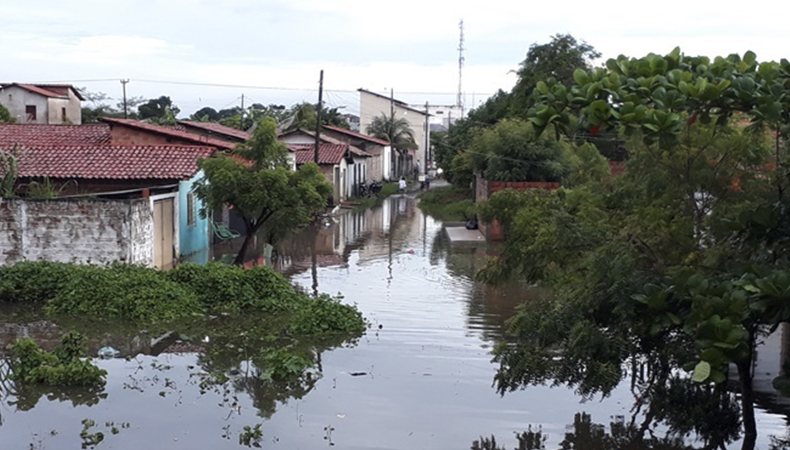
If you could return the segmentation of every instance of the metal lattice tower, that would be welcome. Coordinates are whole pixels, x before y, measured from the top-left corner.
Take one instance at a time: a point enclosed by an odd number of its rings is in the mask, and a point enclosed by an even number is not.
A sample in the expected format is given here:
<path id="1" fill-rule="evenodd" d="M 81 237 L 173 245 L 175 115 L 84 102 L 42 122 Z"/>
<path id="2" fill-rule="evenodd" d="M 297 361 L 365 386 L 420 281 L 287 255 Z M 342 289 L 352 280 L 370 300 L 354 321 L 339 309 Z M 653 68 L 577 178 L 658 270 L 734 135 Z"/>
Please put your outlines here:
<path id="1" fill-rule="evenodd" d="M 461 110 L 461 118 L 464 114 L 464 100 L 462 90 L 462 80 L 463 68 L 465 60 L 463 55 L 464 47 L 464 24 L 462 19 L 459 23 L 460 33 L 460 37 L 458 50 L 459 54 L 459 58 L 458 65 L 459 63 L 458 86 L 457 99 L 456 104 Z"/>

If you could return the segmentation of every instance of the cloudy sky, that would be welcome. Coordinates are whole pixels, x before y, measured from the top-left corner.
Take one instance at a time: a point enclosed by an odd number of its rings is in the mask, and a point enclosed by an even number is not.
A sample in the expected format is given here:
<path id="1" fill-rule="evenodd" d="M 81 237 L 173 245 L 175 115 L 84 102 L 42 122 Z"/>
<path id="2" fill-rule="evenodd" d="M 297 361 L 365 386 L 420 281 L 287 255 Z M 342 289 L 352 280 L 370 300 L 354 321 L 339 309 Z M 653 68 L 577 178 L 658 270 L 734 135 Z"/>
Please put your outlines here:
<path id="1" fill-rule="evenodd" d="M 547 42 L 552 34 L 568 33 L 593 45 L 606 59 L 621 54 L 638 57 L 651 52 L 666 53 L 679 44 L 685 53 L 715 56 L 754 50 L 761 61 L 790 57 L 789 3 L 781 1 L 719 2 L 699 1 L 625 2 L 494 0 L 400 0 L 392 3 L 373 0 L 38 0 L 7 2 L 0 4 L 0 81 L 38 82 L 49 81 L 69 82 L 117 98 L 121 96 L 120 78 L 130 79 L 128 95 L 150 97 L 168 94 L 186 115 L 206 105 L 219 109 L 237 104 L 243 93 L 248 102 L 292 104 L 301 101 L 316 101 L 319 69 L 325 70 L 325 99 L 330 106 L 342 106 L 352 114 L 358 111 L 357 87 L 385 93 L 394 88 L 396 97 L 412 103 L 453 104 L 458 84 L 458 21 L 463 18 L 465 29 L 465 67 L 462 80 L 466 106 L 473 106 L 498 89 L 511 89 L 515 79 L 513 72 L 531 44 Z"/>

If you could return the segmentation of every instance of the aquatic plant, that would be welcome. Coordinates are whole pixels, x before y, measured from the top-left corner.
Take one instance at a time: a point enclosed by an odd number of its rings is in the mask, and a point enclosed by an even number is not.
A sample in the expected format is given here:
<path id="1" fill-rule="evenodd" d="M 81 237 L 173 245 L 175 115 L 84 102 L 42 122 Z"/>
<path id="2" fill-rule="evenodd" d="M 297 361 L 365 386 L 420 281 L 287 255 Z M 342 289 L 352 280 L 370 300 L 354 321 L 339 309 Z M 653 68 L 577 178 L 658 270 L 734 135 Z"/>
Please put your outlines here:
<path id="1" fill-rule="evenodd" d="M 85 354 L 82 344 L 83 337 L 77 333 L 69 333 L 63 336 L 61 344 L 51 352 L 44 351 L 32 339 L 26 338 L 19 339 L 8 347 L 12 355 L 9 363 L 11 370 L 10 378 L 16 382 L 66 386 L 87 386 L 99 384 L 103 385 L 105 381 L 106 371 L 95 366 L 88 360 L 83 358 Z"/>

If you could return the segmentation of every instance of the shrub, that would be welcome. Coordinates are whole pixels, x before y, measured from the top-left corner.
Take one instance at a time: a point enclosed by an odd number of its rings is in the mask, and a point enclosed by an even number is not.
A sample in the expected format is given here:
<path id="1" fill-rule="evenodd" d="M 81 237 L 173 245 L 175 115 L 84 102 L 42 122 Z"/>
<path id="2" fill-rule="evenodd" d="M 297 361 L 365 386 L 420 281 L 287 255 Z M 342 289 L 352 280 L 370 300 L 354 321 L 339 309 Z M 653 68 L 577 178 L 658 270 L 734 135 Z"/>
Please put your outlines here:
<path id="1" fill-rule="evenodd" d="M 31 339 L 27 338 L 20 339 L 8 347 L 11 353 L 10 366 L 12 371 L 10 377 L 13 381 L 28 383 L 41 383 L 49 385 L 68 386 L 85 386 L 97 384 L 103 385 L 106 372 L 94 365 L 88 360 L 82 359 L 85 355 L 82 345 L 82 336 L 76 333 L 70 333 L 63 336 L 61 344 L 51 353 L 43 350 Z"/>
<path id="2" fill-rule="evenodd" d="M 236 311 L 240 309 L 240 305 L 248 305 L 255 301 L 256 293 L 246 282 L 244 271 L 238 267 L 216 262 L 203 265 L 192 263 L 185 263 L 166 273 L 165 277 L 170 280 L 181 285 L 194 294 L 205 310 L 210 311 Z"/>
<path id="3" fill-rule="evenodd" d="M 37 303 L 44 303 L 55 297 L 62 288 L 64 283 L 70 279 L 75 272 L 85 269 L 84 267 L 70 264 L 40 261 L 42 262 L 21 262 L 11 266 L 0 266 L 0 302 Z"/>
<path id="4" fill-rule="evenodd" d="M 256 299 L 249 306 L 259 310 L 271 312 L 286 311 L 294 311 L 308 303 L 309 299 L 305 294 L 297 292 L 287 279 L 270 267 L 266 266 L 256 266 L 244 272 L 246 281 L 256 294 Z"/>
<path id="5" fill-rule="evenodd" d="M 185 317 L 200 311 L 200 305 L 194 293 L 165 278 L 155 270 L 137 266 L 119 264 L 105 268 L 88 266 L 73 272 L 58 294 L 47 304 L 46 311 L 51 314 L 81 315 L 89 317 L 123 318 L 147 322 L 165 321 Z"/>
<path id="6" fill-rule="evenodd" d="M 356 307 L 340 303 L 339 299 L 333 298 L 327 295 L 322 295 L 315 298 L 310 298 L 306 306 L 302 308 L 293 319 L 290 329 L 293 334 L 318 336 L 319 335 L 329 335 L 345 333 L 354 334 L 362 334 L 365 329 L 365 322 L 360 312 Z"/>

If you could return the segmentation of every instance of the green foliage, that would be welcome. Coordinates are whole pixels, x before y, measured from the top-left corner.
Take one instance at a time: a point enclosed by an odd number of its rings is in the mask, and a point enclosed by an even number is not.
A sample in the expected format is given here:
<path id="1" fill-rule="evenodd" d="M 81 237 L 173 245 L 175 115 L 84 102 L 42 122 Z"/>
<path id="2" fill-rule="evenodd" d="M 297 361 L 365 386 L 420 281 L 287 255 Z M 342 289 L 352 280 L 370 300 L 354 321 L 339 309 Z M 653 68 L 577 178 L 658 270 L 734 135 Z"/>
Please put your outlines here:
<path id="1" fill-rule="evenodd" d="M 85 357 L 82 345 L 82 336 L 76 333 L 69 333 L 64 336 L 59 346 L 51 353 L 43 350 L 32 340 L 28 338 L 19 339 L 9 347 L 10 354 L 11 380 L 22 383 L 40 383 L 49 385 L 68 386 L 79 386 L 104 385 L 106 372 L 92 364 Z"/>
<path id="2" fill-rule="evenodd" d="M 135 266 L 116 265 L 108 268 L 100 267 L 76 268 L 54 298 L 47 302 L 46 309 L 49 314 L 61 314 L 91 317 L 124 318 L 142 322 L 168 321 L 201 312 L 200 305 L 195 295 L 176 283 L 169 281 L 156 270 Z"/>
<path id="3" fill-rule="evenodd" d="M 15 118 L 11 115 L 7 108 L 5 108 L 1 103 L 0 106 L 0 123 L 14 123 L 16 122 Z"/>
<path id="4" fill-rule="evenodd" d="M 95 432 L 90 432 L 91 429 L 96 426 L 95 421 L 90 419 L 84 419 L 81 421 L 83 428 L 80 433 L 80 437 L 82 440 L 82 448 L 85 449 L 90 448 L 94 448 L 100 443 L 104 440 L 104 433 L 99 431 Z"/>
<path id="5" fill-rule="evenodd" d="M 568 171 L 568 163 L 566 159 L 567 144 L 558 140 L 544 137 L 537 137 L 531 125 L 527 122 L 516 119 L 508 119 L 501 121 L 492 128 L 481 133 L 473 139 L 470 149 L 476 169 L 483 171 L 485 178 L 489 180 L 508 181 L 560 181 Z"/>
<path id="6" fill-rule="evenodd" d="M 18 178 L 18 171 L 17 150 L 16 146 L 10 151 L 5 151 L 0 148 L 0 198 L 10 198 L 15 197 L 16 193 L 15 189 Z"/>
<path id="7" fill-rule="evenodd" d="M 373 118 L 366 131 L 370 135 L 380 139 L 385 140 L 391 144 L 393 148 L 401 152 L 410 149 L 415 149 L 418 147 L 414 137 L 414 133 L 407 119 L 401 118 L 391 117 L 385 114 L 382 114 Z"/>
<path id="8" fill-rule="evenodd" d="M 246 426 L 243 427 L 243 432 L 239 436 L 239 444 L 244 445 L 250 447 L 261 448 L 261 441 L 263 434 L 261 430 L 261 423 L 254 425 L 254 427 Z"/>
<path id="9" fill-rule="evenodd" d="M 185 263 L 165 273 L 166 278 L 184 287 L 193 293 L 206 311 L 241 311 L 249 309 L 271 312 L 293 311 L 306 302 L 306 297 L 296 292 L 286 279 L 268 266 L 257 266 L 247 270 L 234 266 L 218 263 L 211 263 L 204 265 Z"/>
<path id="10" fill-rule="evenodd" d="M 592 46 L 583 41 L 579 42 L 569 34 L 558 34 L 551 37 L 551 42 L 544 44 L 532 44 L 529 49 L 525 58 L 517 72 L 518 79 L 512 93 L 511 108 L 511 113 L 517 116 L 526 117 L 527 112 L 535 101 L 531 94 L 539 83 L 552 79 L 568 86 L 575 78 L 576 70 L 580 68 L 587 70 L 592 68 L 592 61 L 602 56 Z"/>
<path id="11" fill-rule="evenodd" d="M 339 299 L 324 295 L 312 298 L 295 313 L 290 328 L 292 334 L 306 336 L 318 336 L 338 334 L 361 334 L 365 329 L 365 323 L 360 312 L 354 307 L 340 303 Z"/>
<path id="12" fill-rule="evenodd" d="M 145 103 L 138 106 L 139 117 L 143 120 L 148 119 L 154 119 L 161 120 L 169 116 L 177 116 L 180 110 L 172 101 L 169 96 L 161 96 L 158 98 L 149 100 Z"/>
<path id="13" fill-rule="evenodd" d="M 442 221 L 464 221 L 473 218 L 476 214 L 474 202 L 471 198 L 471 194 L 468 189 L 463 189 L 453 186 L 443 186 L 435 188 L 423 193 L 420 197 L 419 207 L 426 213 Z"/>
<path id="14" fill-rule="evenodd" d="M 327 199 L 331 197 L 332 188 L 315 164 L 303 164 L 296 172 L 289 169 L 286 147 L 277 140 L 276 124 L 272 118 L 264 118 L 259 123 L 248 142 L 234 149 L 235 158 L 223 155 L 200 161 L 200 166 L 205 176 L 195 184 L 194 193 L 203 201 L 202 216 L 207 216 L 212 211 L 232 205 L 236 214 L 243 219 L 246 231 L 245 241 L 234 263 L 241 264 L 244 260 L 246 250 L 252 238 L 260 229 L 265 227 L 265 236 L 278 236 L 301 225 L 309 223 L 315 213 L 325 207 Z"/>
<path id="15" fill-rule="evenodd" d="M 55 298 L 72 276 L 77 272 L 83 270 L 90 270 L 92 268 L 61 263 L 41 261 L 39 262 L 20 262 L 14 265 L 0 267 L 0 302 L 19 303 L 39 303 L 44 304 Z"/>
<path id="16" fill-rule="evenodd" d="M 290 347 L 282 347 L 275 349 L 270 349 L 264 352 L 256 361 L 261 363 L 265 371 L 260 375 L 264 379 L 271 380 L 276 382 L 293 383 L 301 383 L 319 376 L 319 374 L 311 370 L 315 368 L 316 364 L 311 355 L 296 350 Z"/>
<path id="17" fill-rule="evenodd" d="M 299 129 L 314 131 L 316 130 L 317 116 L 317 108 L 315 104 L 305 103 L 300 103 L 291 107 L 282 121 L 285 131 L 289 131 Z M 321 113 L 321 124 L 334 126 L 349 129 L 348 121 L 341 115 L 339 108 L 333 108 L 329 109 L 323 106 Z"/>

